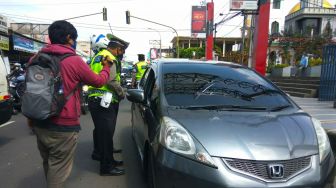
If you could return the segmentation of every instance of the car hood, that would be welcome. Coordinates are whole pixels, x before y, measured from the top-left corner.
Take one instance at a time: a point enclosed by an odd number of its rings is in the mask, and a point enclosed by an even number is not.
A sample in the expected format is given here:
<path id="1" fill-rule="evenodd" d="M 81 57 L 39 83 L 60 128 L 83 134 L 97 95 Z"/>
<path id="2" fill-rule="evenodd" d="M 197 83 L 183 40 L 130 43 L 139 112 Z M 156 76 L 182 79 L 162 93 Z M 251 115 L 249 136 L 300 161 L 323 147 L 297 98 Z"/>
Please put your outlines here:
<path id="1" fill-rule="evenodd" d="M 232 112 L 197 110 L 178 110 L 174 109 L 168 111 L 169 116 L 174 119 L 187 129 L 204 147 L 208 151 L 211 156 L 230 158 L 237 158 L 251 160 L 285 160 L 318 154 L 318 147 L 316 133 L 310 117 L 307 113 L 299 113 L 285 114 L 262 112 Z"/>

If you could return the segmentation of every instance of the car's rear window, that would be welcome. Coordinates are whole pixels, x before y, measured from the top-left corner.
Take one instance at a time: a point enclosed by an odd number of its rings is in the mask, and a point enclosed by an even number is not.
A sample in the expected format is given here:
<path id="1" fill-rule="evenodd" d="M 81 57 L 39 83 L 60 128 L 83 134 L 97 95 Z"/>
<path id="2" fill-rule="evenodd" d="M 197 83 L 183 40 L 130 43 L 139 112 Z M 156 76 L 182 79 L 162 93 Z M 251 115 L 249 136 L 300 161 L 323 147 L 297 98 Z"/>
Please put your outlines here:
<path id="1" fill-rule="evenodd" d="M 253 71 L 236 65 L 199 63 L 201 64 L 174 63 L 169 64 L 163 64 L 162 68 L 163 74 L 163 89 L 165 97 L 169 105 L 174 106 L 186 106 L 219 105 L 228 105 L 251 106 L 270 108 L 281 105 L 288 105 L 289 103 L 286 96 L 281 93 L 264 79 Z"/>

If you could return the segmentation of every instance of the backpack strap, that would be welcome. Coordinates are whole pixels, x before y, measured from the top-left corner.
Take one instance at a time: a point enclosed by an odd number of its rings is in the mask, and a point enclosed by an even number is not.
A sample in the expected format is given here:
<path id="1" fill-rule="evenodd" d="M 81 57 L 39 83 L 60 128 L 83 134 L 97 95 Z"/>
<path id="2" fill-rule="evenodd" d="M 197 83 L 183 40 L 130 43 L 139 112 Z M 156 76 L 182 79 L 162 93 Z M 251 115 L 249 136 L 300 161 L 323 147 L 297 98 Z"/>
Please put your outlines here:
<path id="1" fill-rule="evenodd" d="M 70 93 L 66 96 L 65 95 L 66 102 L 72 97 L 74 93 L 81 85 L 81 83 L 79 82 L 74 89 L 72 89 Z M 77 54 L 67 53 L 61 56 L 60 57 L 59 63 L 60 63 L 67 58 L 73 56 L 74 56 Z"/>

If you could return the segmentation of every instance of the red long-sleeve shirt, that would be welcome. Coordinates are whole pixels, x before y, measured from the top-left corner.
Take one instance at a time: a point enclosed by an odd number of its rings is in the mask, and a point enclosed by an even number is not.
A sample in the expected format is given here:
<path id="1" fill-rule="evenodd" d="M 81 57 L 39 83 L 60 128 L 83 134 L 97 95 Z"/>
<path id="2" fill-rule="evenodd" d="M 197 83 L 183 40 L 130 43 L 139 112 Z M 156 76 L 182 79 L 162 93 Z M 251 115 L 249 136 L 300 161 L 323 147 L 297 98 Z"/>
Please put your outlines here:
<path id="1" fill-rule="evenodd" d="M 109 78 L 110 70 L 108 66 L 104 67 L 100 74 L 95 74 L 83 60 L 80 56 L 77 56 L 74 49 L 70 47 L 64 45 L 56 44 L 52 44 L 44 47 L 41 51 L 43 52 L 55 54 L 60 55 L 67 54 L 71 54 L 75 55 L 64 59 L 61 63 L 61 73 L 63 81 L 63 88 L 65 96 L 69 95 L 69 94 L 80 82 L 84 84 L 89 85 L 96 87 L 100 87 L 107 83 Z M 69 99 L 65 105 L 59 116 L 55 117 L 51 119 L 54 124 L 68 127 L 69 126 L 79 126 L 80 123 L 79 120 L 81 110 L 80 103 L 80 94 L 79 87 Z"/>

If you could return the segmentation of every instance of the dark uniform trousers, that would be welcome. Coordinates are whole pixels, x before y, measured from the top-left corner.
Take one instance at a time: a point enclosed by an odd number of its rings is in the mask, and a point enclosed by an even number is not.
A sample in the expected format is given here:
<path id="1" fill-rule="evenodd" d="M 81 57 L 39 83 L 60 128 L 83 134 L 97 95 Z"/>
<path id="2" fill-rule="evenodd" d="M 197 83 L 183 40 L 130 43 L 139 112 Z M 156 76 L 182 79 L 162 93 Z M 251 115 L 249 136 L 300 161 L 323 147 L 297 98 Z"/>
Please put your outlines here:
<path id="1" fill-rule="evenodd" d="M 95 153 L 100 155 L 100 161 L 101 169 L 108 169 L 114 166 L 113 149 L 113 137 L 115 129 L 116 121 L 116 110 L 119 105 L 118 103 L 114 104 L 112 102 L 108 108 L 101 107 L 100 104 L 101 99 L 98 97 L 89 97 L 89 108 L 94 125 L 94 129 L 93 133 Z"/>

